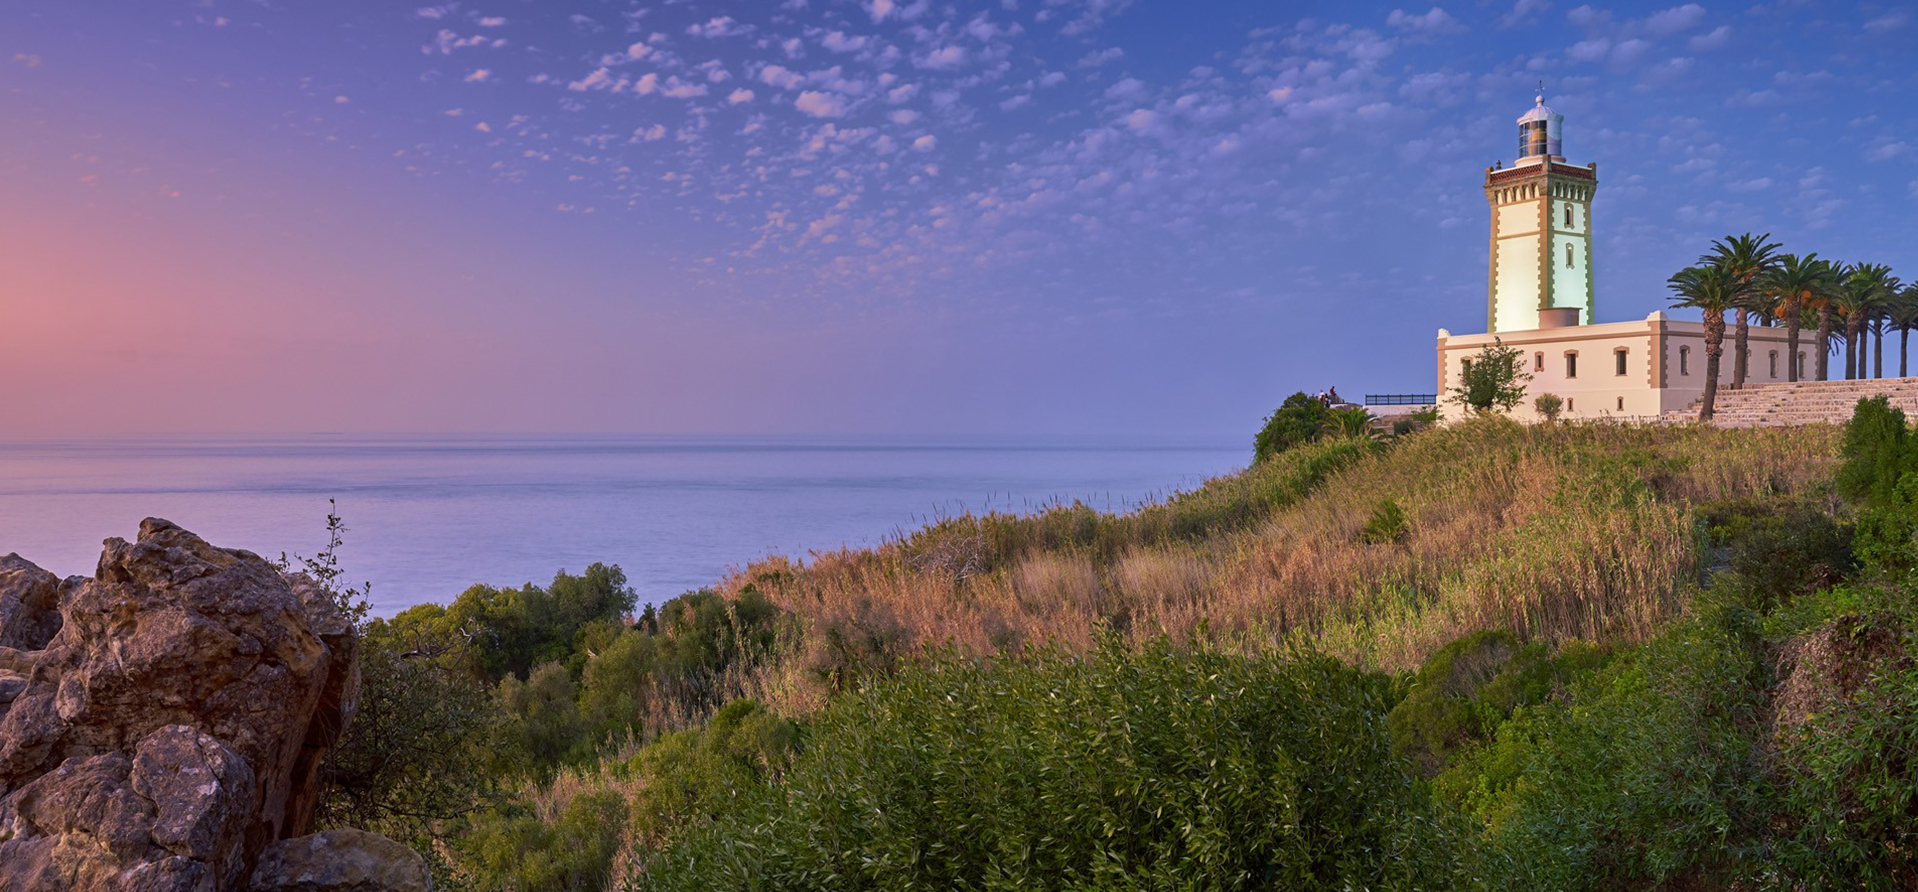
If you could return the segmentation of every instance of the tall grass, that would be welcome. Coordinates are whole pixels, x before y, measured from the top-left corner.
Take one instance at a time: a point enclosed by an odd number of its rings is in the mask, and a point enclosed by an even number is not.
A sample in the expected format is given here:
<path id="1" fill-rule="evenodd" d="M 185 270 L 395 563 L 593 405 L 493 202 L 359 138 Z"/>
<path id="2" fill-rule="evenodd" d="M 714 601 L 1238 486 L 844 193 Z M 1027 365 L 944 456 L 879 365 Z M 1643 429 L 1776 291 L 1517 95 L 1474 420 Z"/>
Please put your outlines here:
<path id="1" fill-rule="evenodd" d="M 881 668 L 933 645 L 986 654 L 1046 642 L 1087 649 L 1101 628 L 1114 628 L 1136 641 L 1164 634 L 1180 640 L 1202 637 L 1255 650 L 1302 638 L 1358 666 L 1411 669 L 1443 643 L 1475 629 L 1507 627 L 1527 637 L 1639 640 L 1683 607 L 1685 593 L 1698 577 L 1702 547 L 1692 506 L 1714 500 L 1780 493 L 1809 494 L 1825 486 L 1836 458 L 1837 434 L 1832 428 L 1722 430 L 1702 427 L 1575 424 L 1530 427 L 1488 418 L 1409 436 L 1387 449 L 1359 439 L 1314 443 L 1130 514 L 1103 514 L 1075 504 L 1026 515 L 991 514 L 947 519 L 875 549 L 816 554 L 808 564 L 776 559 L 749 566 L 725 583 L 732 593 L 751 585 L 800 619 L 803 645 L 763 696 L 784 708 L 814 706 L 820 695 L 804 683 L 836 685 L 860 669 Z M 1388 542 L 1362 533 L 1388 499 L 1404 514 L 1404 532 Z"/>

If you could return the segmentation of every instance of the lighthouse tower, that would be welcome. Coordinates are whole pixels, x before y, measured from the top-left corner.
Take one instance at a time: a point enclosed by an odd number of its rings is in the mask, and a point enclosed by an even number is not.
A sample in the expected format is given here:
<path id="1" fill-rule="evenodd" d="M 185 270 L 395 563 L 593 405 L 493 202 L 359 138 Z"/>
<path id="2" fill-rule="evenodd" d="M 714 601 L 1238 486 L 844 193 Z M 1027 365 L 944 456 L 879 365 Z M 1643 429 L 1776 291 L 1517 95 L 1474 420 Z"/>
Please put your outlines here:
<path id="1" fill-rule="evenodd" d="M 1595 163 L 1582 167 L 1567 164 L 1561 153 L 1563 117 L 1546 106 L 1541 92 L 1531 110 L 1519 118 L 1519 155 L 1513 167 L 1498 165 L 1487 169 L 1483 188 L 1491 211 L 1487 332 L 1493 333 L 1594 324 L 1590 204 L 1597 185 Z"/>

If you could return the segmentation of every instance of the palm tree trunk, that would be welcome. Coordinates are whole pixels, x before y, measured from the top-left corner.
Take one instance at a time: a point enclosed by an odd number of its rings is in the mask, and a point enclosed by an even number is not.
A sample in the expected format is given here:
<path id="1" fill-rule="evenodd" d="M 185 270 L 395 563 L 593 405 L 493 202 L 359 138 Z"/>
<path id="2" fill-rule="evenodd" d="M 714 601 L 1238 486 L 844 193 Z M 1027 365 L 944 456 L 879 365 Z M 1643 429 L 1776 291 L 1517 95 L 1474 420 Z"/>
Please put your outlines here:
<path id="1" fill-rule="evenodd" d="M 1845 343 L 1845 380 L 1854 380 L 1856 376 L 1857 364 L 1857 348 L 1856 335 L 1852 330 L 1849 320 L 1844 331 Z"/>
<path id="2" fill-rule="evenodd" d="M 1899 377 L 1903 378 L 1907 376 L 1907 368 L 1909 327 L 1900 327 L 1900 346 Z"/>
<path id="3" fill-rule="evenodd" d="M 1787 358 L 1788 374 L 1788 381 L 1795 382 L 1799 380 L 1799 368 L 1797 359 L 1800 336 L 1801 322 L 1800 315 L 1796 308 L 1790 308 L 1787 320 L 1787 336 L 1788 354 Z"/>
<path id="4" fill-rule="evenodd" d="M 1705 387 L 1700 410 L 1699 421 L 1708 423 L 1713 418 L 1724 326 L 1722 317 L 1715 318 L 1708 312 L 1705 321 L 1705 350 L 1706 354 Z"/>
<path id="5" fill-rule="evenodd" d="M 1732 390 L 1742 389 L 1746 378 L 1748 362 L 1748 324 L 1745 311 L 1735 309 L 1736 321 L 1733 370 Z"/>
<path id="6" fill-rule="evenodd" d="M 1883 326 L 1878 326 L 1872 334 L 1874 344 L 1872 353 L 1873 359 L 1873 378 L 1880 379 L 1884 378 L 1883 371 Z"/>
<path id="7" fill-rule="evenodd" d="M 1816 340 L 1817 348 L 1815 367 L 1815 379 L 1819 381 L 1828 380 L 1828 367 L 1831 348 L 1831 309 L 1827 306 L 1820 308 Z"/>

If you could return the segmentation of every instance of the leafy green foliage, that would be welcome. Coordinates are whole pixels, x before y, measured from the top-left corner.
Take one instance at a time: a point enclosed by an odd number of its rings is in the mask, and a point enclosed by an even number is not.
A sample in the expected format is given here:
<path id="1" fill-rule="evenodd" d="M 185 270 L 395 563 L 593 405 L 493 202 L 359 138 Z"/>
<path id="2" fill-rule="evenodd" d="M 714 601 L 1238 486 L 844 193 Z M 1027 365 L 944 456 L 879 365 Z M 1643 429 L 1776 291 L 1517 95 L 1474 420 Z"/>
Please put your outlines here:
<path id="1" fill-rule="evenodd" d="M 1386 499 L 1380 503 L 1368 519 L 1360 534 L 1360 542 L 1367 544 L 1386 544 L 1400 542 L 1409 532 L 1409 525 L 1404 512 L 1396 500 Z"/>
<path id="2" fill-rule="evenodd" d="M 1698 511 L 1714 544 L 1723 547 L 1731 577 L 1721 582 L 1738 587 L 1738 601 L 1756 609 L 1767 610 L 1804 591 L 1830 587 L 1856 570 L 1851 530 L 1835 521 L 1828 513 L 1805 501 L 1772 498 L 1736 500 L 1704 506 Z"/>
<path id="3" fill-rule="evenodd" d="M 1521 643 L 1515 635 L 1503 630 L 1485 630 L 1462 637 L 1437 651 L 1413 678 L 1407 694 L 1391 711 L 1386 720 L 1396 749 L 1429 775 L 1437 775 L 1452 762 L 1458 751 L 1481 742 L 1519 707 L 1542 703 L 1605 661 L 1605 651 L 1584 642 L 1568 642 L 1556 649 L 1546 642 Z"/>
<path id="4" fill-rule="evenodd" d="M 479 820 L 457 846 L 480 889 L 509 892 L 597 892 L 605 887 L 628 819 L 625 798 L 610 790 L 579 794 L 563 805 L 554 820 L 545 820 L 532 808 L 521 806 Z"/>
<path id="5" fill-rule="evenodd" d="M 1301 391 L 1286 398 L 1279 409 L 1269 415 L 1255 438 L 1255 462 L 1260 462 L 1299 445 L 1316 440 L 1335 425 L 1331 410 L 1317 399 Z"/>
<path id="6" fill-rule="evenodd" d="M 1538 415 L 1548 423 L 1556 422 L 1564 406 L 1564 399 L 1554 393 L 1540 393 L 1534 400 L 1534 408 Z"/>
<path id="7" fill-rule="evenodd" d="M 1432 811 L 1391 751 L 1381 718 L 1391 697 L 1391 682 L 1318 657 L 1243 657 L 1210 650 L 1180 651 L 1162 642 L 1133 651 L 1111 640 L 1082 658 L 1054 650 L 988 663 L 952 658 L 901 671 L 894 679 L 843 696 L 817 717 L 806 748 L 780 787 L 769 790 L 668 850 L 636 882 L 636 889 L 1056 889 L 1449 888 L 1457 866 Z"/>
<path id="8" fill-rule="evenodd" d="M 641 793 L 634 805 L 632 820 L 635 833 L 650 844 L 723 819 L 739 807 L 742 799 L 758 794 L 767 782 L 782 776 L 800 747 L 800 729 L 795 723 L 779 718 L 751 700 L 737 700 L 720 709 L 704 728 L 673 732 L 642 749 L 630 761 L 615 768 L 615 772 L 641 781 Z"/>
<path id="9" fill-rule="evenodd" d="M 1509 411 L 1523 400 L 1531 373 L 1525 370 L 1523 357 L 1520 351 L 1495 338 L 1494 342 L 1482 348 L 1476 356 L 1466 361 L 1459 384 L 1452 389 L 1447 399 L 1477 414 Z"/>

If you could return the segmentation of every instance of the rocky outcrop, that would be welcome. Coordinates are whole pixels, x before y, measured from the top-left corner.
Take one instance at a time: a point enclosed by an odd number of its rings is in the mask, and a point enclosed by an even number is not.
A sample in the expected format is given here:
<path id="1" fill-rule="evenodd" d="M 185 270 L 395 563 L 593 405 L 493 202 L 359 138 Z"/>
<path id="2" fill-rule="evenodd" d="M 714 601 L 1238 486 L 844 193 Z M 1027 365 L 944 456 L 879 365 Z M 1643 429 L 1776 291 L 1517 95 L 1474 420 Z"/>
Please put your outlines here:
<path id="1" fill-rule="evenodd" d="M 379 835 L 341 828 L 272 844 L 263 852 L 252 878 L 252 892 L 429 892 L 428 874 L 422 857 L 405 846 Z"/>
<path id="2" fill-rule="evenodd" d="M 23 892 L 82 889 L 241 891 L 264 850 L 308 833 L 320 761 L 352 716 L 359 685 L 356 635 L 322 590 L 248 552 L 217 548 L 165 520 L 143 521 L 137 541 L 107 540 L 95 577 L 60 580 L 14 555 L 0 559 L 0 890 Z"/>

